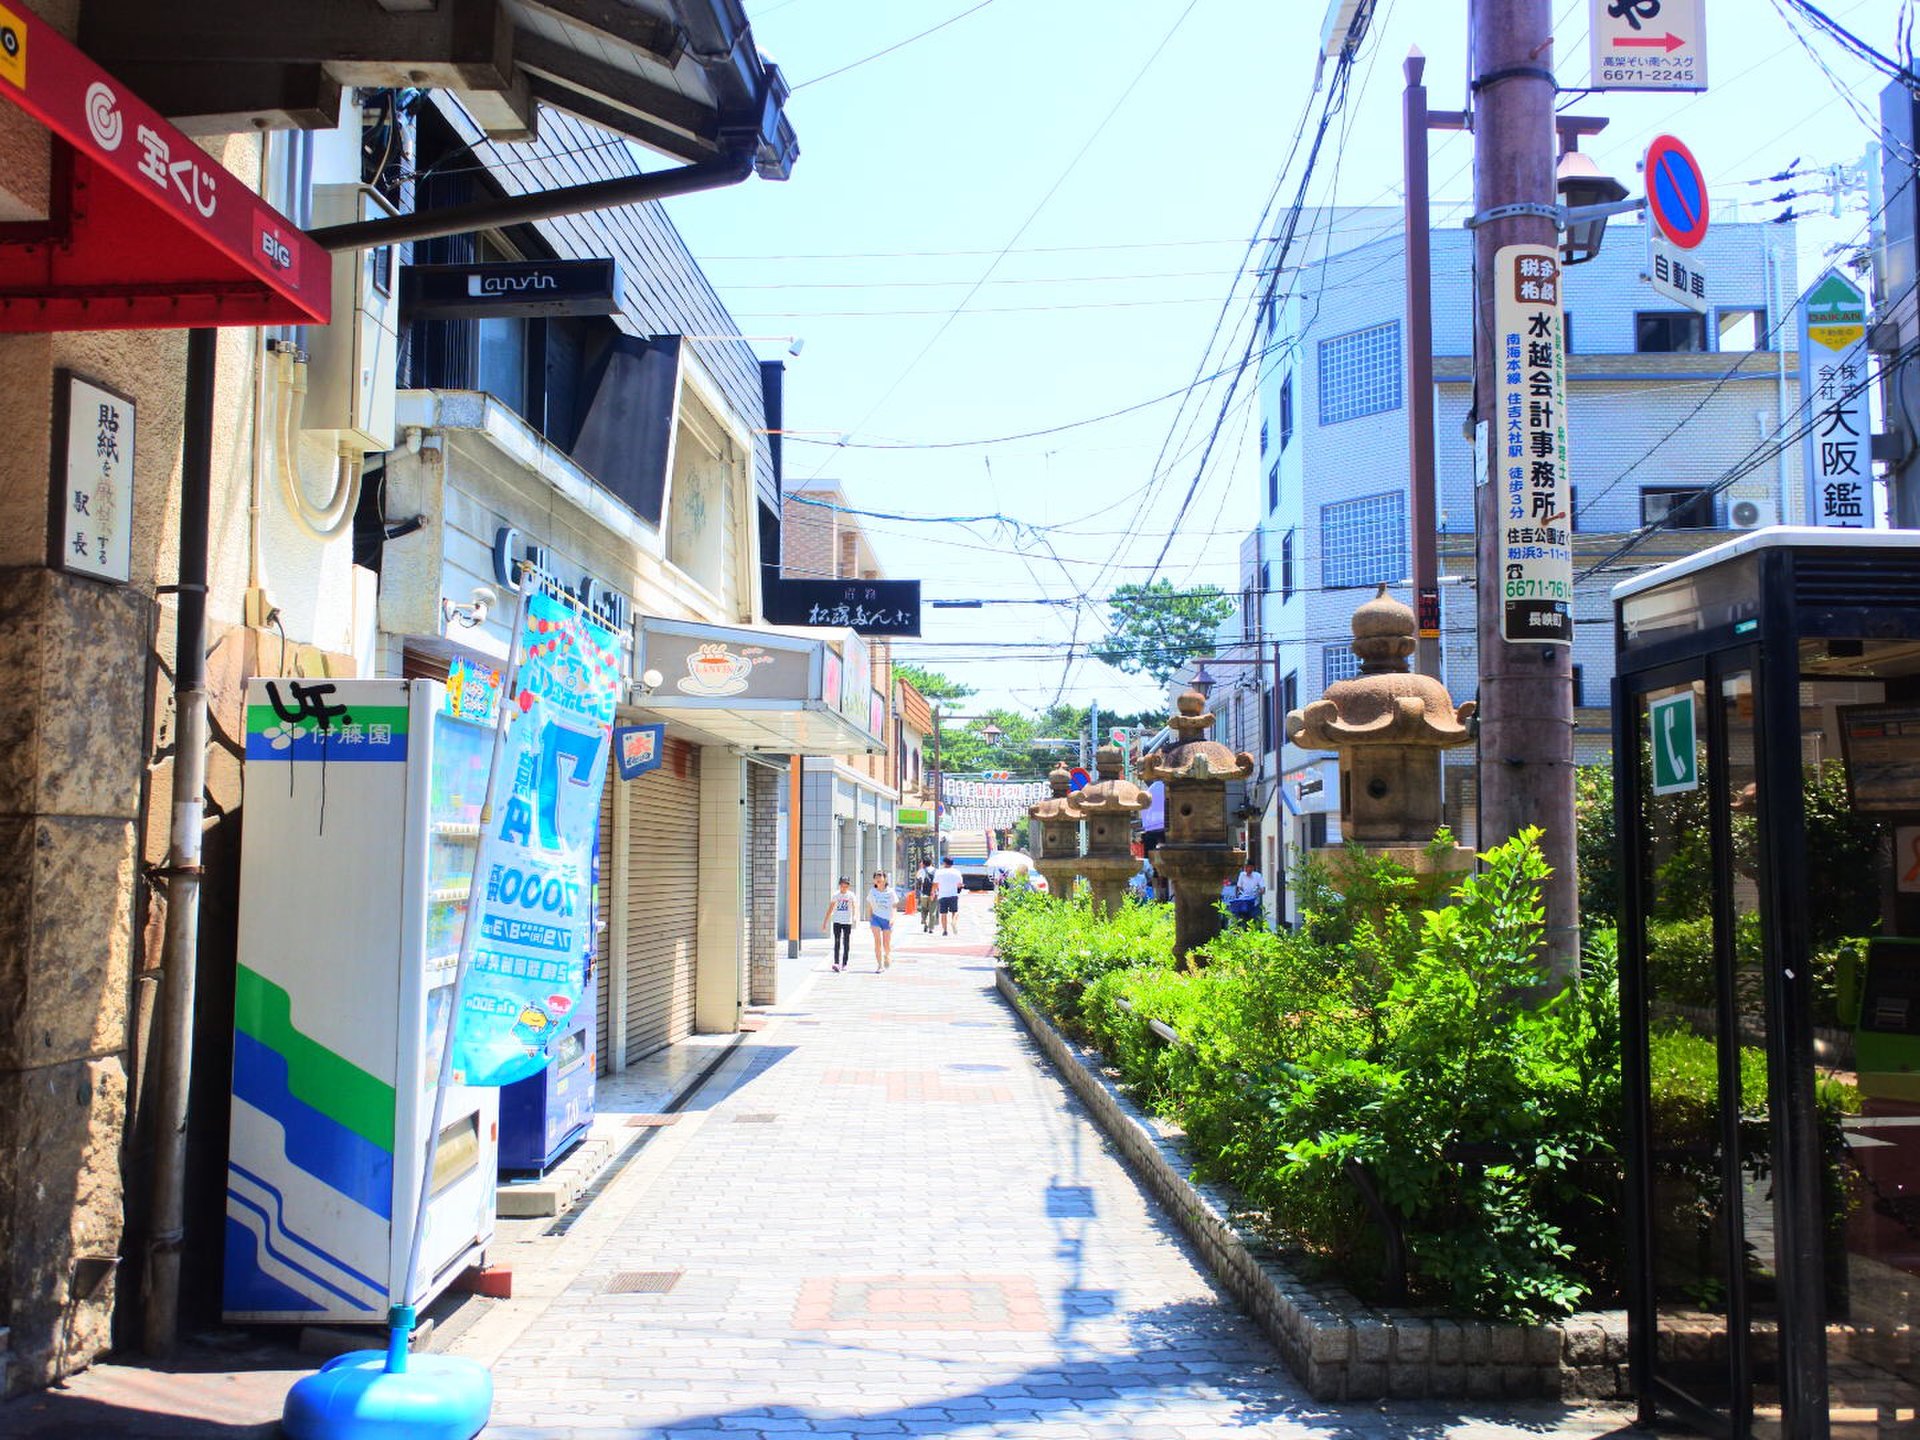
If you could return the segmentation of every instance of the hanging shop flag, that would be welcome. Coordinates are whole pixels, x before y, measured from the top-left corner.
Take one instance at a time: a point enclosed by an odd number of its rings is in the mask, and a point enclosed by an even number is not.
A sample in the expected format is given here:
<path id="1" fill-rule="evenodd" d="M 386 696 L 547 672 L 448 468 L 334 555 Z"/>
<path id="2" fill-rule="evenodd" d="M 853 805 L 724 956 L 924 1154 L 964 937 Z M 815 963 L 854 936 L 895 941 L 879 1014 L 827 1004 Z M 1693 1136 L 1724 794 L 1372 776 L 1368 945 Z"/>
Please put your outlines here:
<path id="1" fill-rule="evenodd" d="M 489 789 L 489 819 L 481 838 L 469 923 L 477 925 L 457 1019 L 453 1068 L 456 1084 L 504 1086 L 546 1068 L 550 1043 L 567 1033 L 566 1019 L 581 994 L 590 943 L 593 852 L 619 680 L 618 641 L 570 601 L 539 588 L 525 597 L 515 692 L 502 708 L 505 738 Z"/>
<path id="2" fill-rule="evenodd" d="M 629 782 L 660 766 L 664 756 L 664 724 L 644 724 L 618 727 L 612 731 L 615 761 L 620 779 Z"/>
<path id="3" fill-rule="evenodd" d="M 1494 414 L 1493 481 L 1499 488 L 1504 639 L 1510 643 L 1572 643 L 1573 552 L 1565 398 L 1565 363 L 1560 258 L 1553 246 L 1517 245 L 1499 248 L 1495 258 L 1496 409 Z"/>
<path id="4" fill-rule="evenodd" d="M 1866 300 L 1862 289 L 1838 269 L 1828 271 L 1809 291 L 1800 308 L 1800 363 L 1806 473 L 1810 516 L 1816 525 L 1849 528 L 1874 528 L 1875 520 L 1872 485 L 1867 387 Z"/>

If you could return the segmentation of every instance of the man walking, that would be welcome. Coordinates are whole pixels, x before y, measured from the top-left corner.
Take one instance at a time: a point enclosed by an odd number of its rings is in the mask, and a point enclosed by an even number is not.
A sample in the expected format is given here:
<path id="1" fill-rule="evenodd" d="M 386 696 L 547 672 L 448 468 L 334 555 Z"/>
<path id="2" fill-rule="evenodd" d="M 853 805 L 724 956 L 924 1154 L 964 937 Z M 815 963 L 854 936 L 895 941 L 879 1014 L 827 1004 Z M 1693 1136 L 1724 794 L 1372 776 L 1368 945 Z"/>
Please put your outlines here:
<path id="1" fill-rule="evenodd" d="M 930 933 L 934 930 L 936 911 L 936 892 L 935 871 L 931 860 L 923 860 L 915 876 L 915 887 L 918 907 L 921 913 L 924 933 Z"/>
<path id="2" fill-rule="evenodd" d="M 943 859 L 935 877 L 939 917 L 942 935 L 949 935 L 949 921 L 956 926 L 963 878 L 948 856 Z"/>

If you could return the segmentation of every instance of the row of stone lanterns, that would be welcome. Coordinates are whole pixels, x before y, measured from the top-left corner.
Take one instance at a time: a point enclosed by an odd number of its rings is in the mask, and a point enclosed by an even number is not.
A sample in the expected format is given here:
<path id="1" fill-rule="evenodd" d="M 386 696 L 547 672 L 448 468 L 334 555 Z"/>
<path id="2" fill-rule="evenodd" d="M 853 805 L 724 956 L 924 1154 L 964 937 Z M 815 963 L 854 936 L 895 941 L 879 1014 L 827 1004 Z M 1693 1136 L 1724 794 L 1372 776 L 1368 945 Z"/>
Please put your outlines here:
<path id="1" fill-rule="evenodd" d="M 1180 739 L 1174 746 L 1145 756 L 1140 769 L 1142 781 L 1161 781 L 1165 788 L 1166 836 L 1153 861 L 1174 886 L 1176 958 L 1182 959 L 1221 930 L 1222 918 L 1217 901 L 1223 885 L 1240 869 L 1245 853 L 1228 843 L 1225 801 L 1226 783 L 1252 774 L 1254 757 L 1203 737 L 1215 720 L 1198 690 L 1182 693 L 1169 723 Z M 1133 822 L 1151 801 L 1146 787 L 1122 777 L 1123 755 L 1111 744 L 1096 751 L 1097 780 L 1073 794 L 1064 763 L 1049 775 L 1050 797 L 1029 810 L 1039 853 L 1035 863 L 1055 894 L 1069 894 L 1076 877 L 1088 880 L 1095 906 L 1109 912 L 1123 904 L 1128 883 L 1140 867 L 1131 850 Z M 1080 828 L 1086 824 L 1086 849 L 1081 851 Z"/>
<path id="2" fill-rule="evenodd" d="M 1457 847 L 1437 851 L 1431 843 L 1442 823 L 1440 752 L 1472 740 L 1473 702 L 1456 706 L 1440 680 L 1412 672 L 1406 662 L 1415 649 L 1415 615 L 1409 607 L 1389 597 L 1385 586 L 1354 614 L 1352 650 L 1362 663 L 1359 676 L 1329 685 L 1322 698 L 1286 716 L 1287 739 L 1301 748 L 1335 751 L 1339 757 L 1342 837 L 1421 873 L 1455 873 L 1472 868 L 1472 851 Z M 1165 784 L 1166 838 L 1153 857 L 1156 869 L 1173 884 L 1178 959 L 1221 930 L 1220 891 L 1246 859 L 1227 839 L 1226 784 L 1252 774 L 1255 759 L 1204 737 L 1215 721 L 1201 692 L 1191 689 L 1180 696 L 1169 724 L 1179 737 L 1174 746 L 1145 756 L 1140 779 Z M 1064 763 L 1048 777 L 1052 796 L 1031 808 L 1038 868 L 1056 894 L 1068 895 L 1077 876 L 1087 878 L 1097 908 L 1117 909 L 1139 864 L 1130 851 L 1133 820 L 1150 800 L 1143 786 L 1123 779 L 1120 749 L 1104 745 L 1095 755 L 1099 780 L 1072 794 Z M 1080 849 L 1081 823 L 1088 828 L 1085 854 Z"/>

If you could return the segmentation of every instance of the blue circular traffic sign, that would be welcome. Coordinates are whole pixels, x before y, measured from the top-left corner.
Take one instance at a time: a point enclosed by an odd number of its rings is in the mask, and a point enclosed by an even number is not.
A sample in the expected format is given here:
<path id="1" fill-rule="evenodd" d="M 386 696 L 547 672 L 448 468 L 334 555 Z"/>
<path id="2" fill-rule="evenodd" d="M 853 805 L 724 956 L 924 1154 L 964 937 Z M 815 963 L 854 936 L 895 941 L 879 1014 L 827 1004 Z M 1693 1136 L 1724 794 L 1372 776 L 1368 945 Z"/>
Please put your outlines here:
<path id="1" fill-rule="evenodd" d="M 1697 160 L 1683 143 L 1671 135 L 1660 135 L 1651 142 L 1646 155 L 1644 170 L 1649 218 L 1673 244 L 1685 250 L 1697 247 L 1706 235 L 1709 219 L 1709 204 L 1705 180 Z"/>

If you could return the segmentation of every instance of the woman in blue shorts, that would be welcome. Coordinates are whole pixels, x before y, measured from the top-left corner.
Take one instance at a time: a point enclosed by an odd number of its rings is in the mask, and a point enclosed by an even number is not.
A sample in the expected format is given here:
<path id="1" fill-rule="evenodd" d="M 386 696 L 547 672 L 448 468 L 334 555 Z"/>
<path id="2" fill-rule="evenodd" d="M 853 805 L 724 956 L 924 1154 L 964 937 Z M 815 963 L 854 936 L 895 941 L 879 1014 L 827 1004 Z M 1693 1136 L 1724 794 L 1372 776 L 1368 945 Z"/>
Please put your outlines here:
<path id="1" fill-rule="evenodd" d="M 864 899 L 873 936 L 877 971 L 885 971 L 891 967 L 891 935 L 896 899 L 885 872 L 875 872 L 871 887 Z"/>

